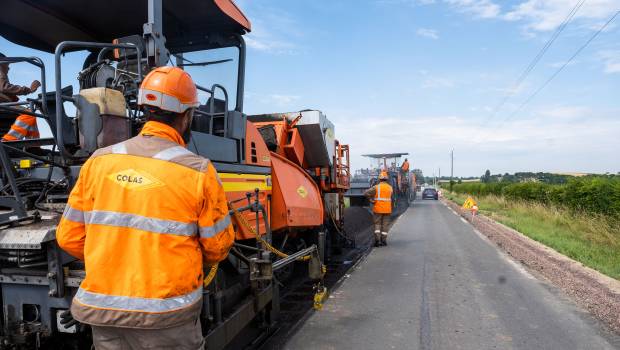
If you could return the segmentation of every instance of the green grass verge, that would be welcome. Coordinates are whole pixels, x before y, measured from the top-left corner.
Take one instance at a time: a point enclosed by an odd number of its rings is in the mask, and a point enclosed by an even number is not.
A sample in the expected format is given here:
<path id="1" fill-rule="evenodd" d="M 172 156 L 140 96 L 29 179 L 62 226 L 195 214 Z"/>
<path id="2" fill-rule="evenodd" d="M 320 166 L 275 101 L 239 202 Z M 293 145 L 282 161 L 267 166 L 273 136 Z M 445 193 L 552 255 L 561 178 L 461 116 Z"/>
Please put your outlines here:
<path id="1" fill-rule="evenodd" d="M 591 268 L 616 279 L 620 279 L 620 223 L 615 219 L 598 215 L 577 215 L 567 210 L 535 203 L 513 201 L 509 201 L 504 198 L 490 195 L 476 198 L 481 213 L 518 231 Z M 468 195 L 445 192 L 444 196 L 462 206 Z"/>

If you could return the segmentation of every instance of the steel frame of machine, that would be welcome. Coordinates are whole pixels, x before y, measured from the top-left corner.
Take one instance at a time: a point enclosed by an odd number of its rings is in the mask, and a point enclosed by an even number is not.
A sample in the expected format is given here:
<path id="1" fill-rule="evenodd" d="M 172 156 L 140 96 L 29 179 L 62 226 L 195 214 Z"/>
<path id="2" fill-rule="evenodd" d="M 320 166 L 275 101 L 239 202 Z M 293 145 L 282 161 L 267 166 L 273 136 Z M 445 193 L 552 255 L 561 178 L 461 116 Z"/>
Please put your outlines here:
<path id="1" fill-rule="evenodd" d="M 72 296 L 84 276 L 84 265 L 60 249 L 55 242 L 55 227 L 59 214 L 89 152 L 80 147 L 80 119 L 69 118 L 64 111 L 63 102 L 78 102 L 71 89 L 62 88 L 62 59 L 65 52 L 86 49 L 95 54 L 87 68 L 106 65 L 123 60 L 135 62 L 135 70 L 126 83 L 138 87 L 144 72 L 150 68 L 166 64 L 169 56 L 163 29 L 163 0 L 148 0 L 148 19 L 141 36 L 125 37 L 112 42 L 62 41 L 54 48 L 55 92 L 46 91 L 45 66 L 37 57 L 3 58 L 0 62 L 27 62 L 41 70 L 42 93 L 38 98 L 19 103 L 0 103 L 0 110 L 10 113 L 28 114 L 41 118 L 50 124 L 52 138 L 0 143 L 1 187 L 8 195 L 0 197 L 0 225 L 4 225 L 0 234 L 0 286 L 2 294 L 2 330 L 0 348 L 38 347 L 56 339 L 66 346 L 81 347 L 89 338 L 76 336 L 78 329 L 67 329 L 57 323 L 59 313 L 69 308 Z M 213 283 L 204 291 L 202 318 L 207 345 L 211 349 L 220 349 L 229 345 L 251 324 L 260 329 L 269 329 L 277 318 L 279 288 L 272 274 L 306 256 L 311 263 L 311 278 L 319 279 L 322 274 L 319 261 L 325 255 L 324 224 L 300 228 L 316 232 L 318 242 L 276 260 L 267 248 L 272 242 L 270 223 L 272 192 L 272 167 L 263 160 L 270 161 L 269 152 L 260 148 L 263 140 L 243 112 L 246 51 L 245 42 L 240 33 L 221 35 L 216 33 L 200 39 L 200 49 L 234 47 L 238 48 L 237 89 L 234 110 L 228 110 L 228 94 L 223 86 L 215 84 L 208 88 L 197 86 L 209 95 L 207 104 L 196 112 L 189 149 L 212 160 L 222 179 L 234 212 L 241 212 L 246 223 L 246 230 L 238 228 L 238 240 L 228 258 L 220 265 Z M 338 193 L 339 202 L 343 209 L 342 193 L 348 189 L 349 165 L 349 147 L 337 143 L 330 176 L 334 181 L 323 191 Z M 140 116 L 137 109 L 135 95 L 125 94 L 127 109 L 131 111 L 127 122 L 129 129 L 135 134 Z M 177 45 L 176 58 L 182 62 L 182 53 L 192 51 L 192 43 Z M 301 173 L 318 187 L 322 181 L 300 167 Z M 30 149 L 42 146 L 54 146 L 40 155 L 33 153 Z M 286 229 L 280 239 L 283 247 L 289 234 L 296 230 Z M 216 99 L 216 90 L 224 95 L 224 101 Z M 30 110 L 19 109 L 17 105 L 30 105 Z M 224 103 L 225 108 L 219 111 L 217 103 Z M 217 7 L 226 1 L 213 0 Z M 29 181 L 40 187 L 30 187 Z M 303 191 L 297 188 L 299 195 L 303 197 Z"/>

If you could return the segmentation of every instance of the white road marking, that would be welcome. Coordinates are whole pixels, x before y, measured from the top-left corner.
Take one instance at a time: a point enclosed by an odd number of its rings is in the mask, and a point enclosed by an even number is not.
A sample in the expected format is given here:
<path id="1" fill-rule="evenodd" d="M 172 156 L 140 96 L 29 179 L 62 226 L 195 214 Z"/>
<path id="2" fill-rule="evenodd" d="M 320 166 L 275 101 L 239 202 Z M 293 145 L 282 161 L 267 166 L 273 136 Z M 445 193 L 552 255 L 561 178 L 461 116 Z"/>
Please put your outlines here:
<path id="1" fill-rule="evenodd" d="M 495 248 L 496 252 L 501 256 L 501 258 L 525 277 L 529 279 L 537 279 L 526 270 L 524 266 L 514 260 L 509 256 L 495 244 L 491 240 L 472 225 L 471 226 L 473 231 L 484 241 L 488 244 Z M 443 203 L 452 213 L 459 217 L 462 222 L 468 224 L 470 223 L 466 220 L 459 214 L 450 207 L 447 204 Z"/>
<path id="2" fill-rule="evenodd" d="M 508 256 L 502 251 L 500 255 L 507 263 L 513 267 L 525 277 L 529 279 L 537 279 L 532 275 L 520 264 L 515 261 L 510 257 Z"/>

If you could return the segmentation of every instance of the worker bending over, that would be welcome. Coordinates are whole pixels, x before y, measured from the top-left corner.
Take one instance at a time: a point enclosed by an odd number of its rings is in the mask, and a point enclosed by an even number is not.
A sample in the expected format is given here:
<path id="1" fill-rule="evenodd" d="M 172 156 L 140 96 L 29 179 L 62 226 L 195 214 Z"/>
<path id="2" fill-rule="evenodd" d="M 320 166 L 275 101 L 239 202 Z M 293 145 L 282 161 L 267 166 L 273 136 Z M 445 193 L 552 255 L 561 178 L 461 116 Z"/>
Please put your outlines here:
<path id="1" fill-rule="evenodd" d="M 402 165 L 401 164 L 401 169 L 404 174 L 405 172 L 405 174 L 409 172 L 409 169 L 410 165 L 407 158 L 406 158 Z"/>
<path id="2" fill-rule="evenodd" d="M 97 350 L 114 349 L 202 349 L 204 345 L 199 318 L 202 306 L 204 270 L 203 264 L 212 265 L 224 259 L 233 243 L 234 235 L 224 191 L 214 167 L 210 161 L 186 150 L 194 109 L 199 105 L 196 87 L 189 74 L 177 67 L 160 67 L 149 73 L 140 87 L 138 103 L 148 119 L 139 135 L 124 142 L 97 150 L 82 168 L 57 230 L 57 243 L 68 253 L 85 262 L 86 276 L 75 296 L 71 308 L 71 315 L 65 314 L 66 319 L 92 325 L 94 346 Z"/>
<path id="3" fill-rule="evenodd" d="M 365 192 L 364 195 L 369 198 L 372 204 L 374 227 L 375 228 L 374 232 L 375 246 L 387 245 L 387 239 L 389 222 L 392 211 L 392 194 L 393 190 L 391 185 L 389 185 L 387 172 L 382 171 L 379 177 L 379 183 Z"/>
<path id="4" fill-rule="evenodd" d="M 24 86 L 14 85 L 9 82 L 8 74 L 9 70 L 9 63 L 0 63 L 0 103 L 12 102 L 16 102 L 19 100 L 18 95 L 26 95 L 35 92 L 41 85 L 39 81 L 35 80 L 31 83 L 30 87 Z M 36 117 L 25 114 L 21 114 L 16 119 L 7 133 L 2 136 L 2 141 L 14 141 L 26 139 L 39 138 L 39 132 L 37 126 Z M 0 58 L 6 58 L 5 54 L 0 53 Z"/>

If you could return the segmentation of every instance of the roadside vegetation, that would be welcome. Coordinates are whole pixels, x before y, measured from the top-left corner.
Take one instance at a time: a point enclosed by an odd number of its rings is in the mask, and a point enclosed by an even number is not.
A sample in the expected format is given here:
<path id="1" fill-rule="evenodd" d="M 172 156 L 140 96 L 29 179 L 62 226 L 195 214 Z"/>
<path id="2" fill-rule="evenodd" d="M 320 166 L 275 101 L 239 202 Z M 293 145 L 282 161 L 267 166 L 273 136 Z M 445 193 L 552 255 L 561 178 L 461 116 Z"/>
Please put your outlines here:
<path id="1" fill-rule="evenodd" d="M 485 183 L 469 183 L 453 184 L 453 192 L 446 191 L 450 185 L 444 184 L 445 197 L 461 205 L 470 194 L 476 199 L 481 213 L 526 235 L 585 265 L 616 279 L 620 279 L 620 176 L 589 176 L 569 179 L 562 184 L 551 184 L 536 182 L 511 183 L 507 182 Z"/>

